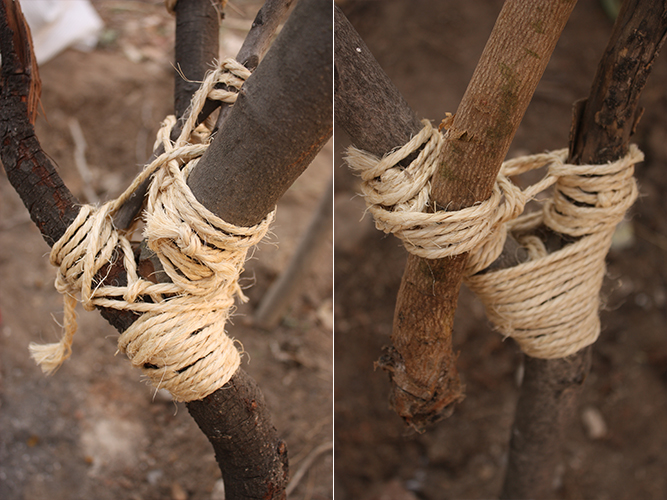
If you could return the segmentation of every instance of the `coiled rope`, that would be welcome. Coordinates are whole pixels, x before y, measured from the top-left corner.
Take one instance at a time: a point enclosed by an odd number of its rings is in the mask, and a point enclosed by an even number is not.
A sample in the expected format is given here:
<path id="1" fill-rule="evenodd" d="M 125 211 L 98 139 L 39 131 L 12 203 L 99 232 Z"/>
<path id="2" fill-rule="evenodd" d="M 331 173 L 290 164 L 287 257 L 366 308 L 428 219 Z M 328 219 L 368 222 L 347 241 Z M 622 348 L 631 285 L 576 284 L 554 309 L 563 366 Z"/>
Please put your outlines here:
<path id="1" fill-rule="evenodd" d="M 98 207 L 85 204 L 64 235 L 52 248 L 49 261 L 58 268 L 55 286 L 64 297 L 65 309 L 63 335 L 58 343 L 46 345 L 30 344 L 31 355 L 47 374 L 54 372 L 71 353 L 72 340 L 77 328 L 75 310 L 78 295 L 86 310 L 100 307 L 131 311 L 141 315 L 120 337 L 117 346 L 150 379 L 154 386 L 166 388 L 179 402 L 201 399 L 224 385 L 240 365 L 240 353 L 225 332 L 225 324 L 233 307 L 235 297 L 246 300 L 238 284 L 248 249 L 262 240 L 274 216 L 273 212 L 258 225 L 248 228 L 227 223 L 209 211 L 197 201 L 187 185 L 187 177 L 208 147 L 212 131 L 204 124 L 195 128 L 196 120 L 207 98 L 234 104 L 238 91 L 251 72 L 233 59 L 226 59 L 216 70 L 209 73 L 193 98 L 190 111 L 179 138 L 173 144 L 169 137 L 177 119 L 171 115 L 162 123 L 155 146 L 162 145 L 165 151 L 143 170 L 121 196 Z M 139 276 L 130 241 L 132 230 L 120 231 L 113 227 L 112 216 L 137 187 L 152 175 L 144 216 L 145 226 L 143 236 L 149 247 L 157 256 L 171 283 L 154 283 Z M 95 278 L 111 263 L 121 258 L 127 274 L 127 284 L 122 286 L 110 285 Z M 215 89 L 222 83 L 231 90 Z"/>
<path id="2" fill-rule="evenodd" d="M 607 165 L 571 165 L 564 163 L 568 152 L 564 150 L 513 159 L 503 164 L 489 199 L 458 211 L 432 211 L 430 196 L 431 179 L 435 172 L 445 137 L 425 120 L 423 129 L 406 144 L 381 158 L 353 148 L 348 151 L 347 162 L 362 178 L 362 191 L 377 228 L 400 238 L 409 252 L 427 259 L 438 259 L 468 253 L 469 257 L 465 281 L 484 303 L 487 315 L 502 334 L 515 339 L 526 354 L 540 358 L 559 358 L 567 356 L 594 342 L 599 335 L 599 293 L 605 271 L 605 260 L 616 225 L 636 199 L 638 191 L 633 175 L 635 164 L 643 160 L 643 154 L 632 144 L 626 156 Z M 528 250 L 529 260 L 506 269 L 481 273 L 501 255 L 508 231 Z M 578 239 L 553 253 L 548 253 L 543 242 L 532 233 L 543 225 L 555 232 Z M 540 181 L 524 189 L 515 185 L 509 178 L 544 166 L 548 170 Z M 526 204 L 553 186 L 552 195 L 540 198 L 541 210 L 523 214 Z M 404 169 L 397 163 L 419 150 L 418 157 Z"/>

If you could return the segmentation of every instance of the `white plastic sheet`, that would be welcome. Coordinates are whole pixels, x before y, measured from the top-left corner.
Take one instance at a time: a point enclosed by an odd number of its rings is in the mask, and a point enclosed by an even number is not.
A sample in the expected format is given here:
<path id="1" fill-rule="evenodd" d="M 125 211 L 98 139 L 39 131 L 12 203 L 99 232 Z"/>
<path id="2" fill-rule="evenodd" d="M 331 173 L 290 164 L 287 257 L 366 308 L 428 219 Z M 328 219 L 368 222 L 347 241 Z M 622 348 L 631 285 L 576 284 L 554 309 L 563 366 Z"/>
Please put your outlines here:
<path id="1" fill-rule="evenodd" d="M 22 9 L 31 30 L 35 52 L 38 64 L 44 63 L 65 49 L 71 46 L 84 51 L 92 50 L 96 45 L 104 23 L 88 0 L 23 0 L 21 3 Z"/>

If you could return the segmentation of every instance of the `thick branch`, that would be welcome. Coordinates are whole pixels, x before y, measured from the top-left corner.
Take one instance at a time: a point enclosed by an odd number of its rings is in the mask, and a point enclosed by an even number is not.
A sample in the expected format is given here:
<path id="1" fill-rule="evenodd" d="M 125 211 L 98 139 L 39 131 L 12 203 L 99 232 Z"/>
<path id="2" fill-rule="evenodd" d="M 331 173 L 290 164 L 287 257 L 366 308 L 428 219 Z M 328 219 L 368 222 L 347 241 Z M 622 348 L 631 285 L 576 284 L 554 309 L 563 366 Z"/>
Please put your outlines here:
<path id="1" fill-rule="evenodd" d="M 659 50 L 667 35 L 667 1 L 641 0 L 630 0 L 625 2 L 615 24 L 611 37 L 597 71 L 588 99 L 575 108 L 570 145 L 570 164 L 601 164 L 618 159 L 626 154 L 630 137 L 641 114 L 638 101 Z M 509 462 L 501 498 L 552 498 L 554 472 L 560 456 L 562 438 L 568 425 L 573 421 L 577 399 L 590 368 L 592 347 L 588 347 L 567 358 L 556 360 L 541 360 L 526 356 L 524 382 L 522 386 L 511 436 Z"/>
<path id="2" fill-rule="evenodd" d="M 32 82 L 38 75 L 30 57 L 29 41 L 21 38 L 22 15 L 16 17 L 20 12 L 20 6 L 9 0 L 3 0 L 0 4 L 0 48 L 2 52 L 2 70 L 0 94 L 0 135 L 2 139 L 1 158 L 9 179 L 29 211 L 33 221 L 40 230 L 45 240 L 51 245 L 63 235 L 66 228 L 74 219 L 78 212 L 78 202 L 64 184 L 58 174 L 53 164 L 42 151 L 29 118 L 32 114 L 28 109 L 27 103 L 40 97 L 31 98 Z"/>
<path id="3" fill-rule="evenodd" d="M 575 2 L 541 2 L 534 0 L 510 0 L 505 3 L 455 117 L 442 154 L 442 164 L 434 178 L 433 197 L 440 209 L 458 209 L 488 198 L 503 159 Z M 392 401 L 395 409 L 408 423 L 421 430 L 426 424 L 444 416 L 451 410 L 450 405 L 461 398 L 460 383 L 454 367 L 454 357 L 451 347 L 451 334 L 456 303 L 467 256 L 434 261 L 409 256 L 399 293 L 394 318 L 393 345 L 379 362 L 389 372 L 393 382 Z M 394 117 L 384 115 L 377 123 L 390 123 Z"/>
<path id="4" fill-rule="evenodd" d="M 255 69 L 268 49 L 268 45 L 280 25 L 286 17 L 293 0 L 267 0 L 258 13 L 237 55 L 236 59 L 251 70 Z M 150 180 L 146 180 L 136 190 L 122 207 L 118 211 L 114 217 L 115 227 L 128 228 L 141 209 L 149 184 Z M 231 108 L 228 104 L 217 101 L 207 100 L 205 105 L 198 118 L 199 124 L 220 106 L 220 113 L 217 120 L 216 129 L 220 127 L 228 117 Z M 184 87 L 181 83 L 181 90 L 177 90 L 179 83 L 177 78 L 175 93 L 180 92 L 176 99 L 185 100 L 191 98 L 190 87 Z M 199 60 L 202 69 L 198 72 L 205 72 L 213 63 L 213 59 L 207 60 Z M 176 140 L 181 131 L 180 124 L 172 130 L 172 140 Z M 162 146 L 159 146 L 152 156 L 151 161 L 164 152 Z M 213 29 L 213 25 L 204 18 L 203 28 Z M 187 118 L 187 109 L 184 115 L 175 115 L 183 120 Z M 202 38 L 212 38 L 213 34 L 209 34 Z M 187 53 L 183 58 L 188 59 Z M 219 27 L 215 27 L 216 33 Z"/>
<path id="5" fill-rule="evenodd" d="M 263 147 L 261 143 L 251 141 L 252 135 L 247 128 L 243 141 L 234 143 L 235 147 L 242 149 L 248 154 L 236 159 L 237 172 L 268 169 L 283 192 L 331 134 L 331 92 L 321 92 L 318 102 L 312 94 L 304 92 L 311 100 L 300 100 L 291 93 L 275 93 L 272 85 L 260 83 L 260 79 L 286 81 L 279 73 L 284 70 L 274 61 L 284 58 L 294 66 L 289 70 L 300 74 L 299 85 L 321 88 L 323 80 L 331 83 L 331 6 L 324 0 L 303 0 L 298 6 L 276 43 L 276 56 L 251 86 L 253 92 L 246 96 L 245 108 L 255 108 L 255 120 L 263 111 L 266 130 L 273 131 L 289 122 L 291 131 L 300 137 L 292 145 L 301 149 L 287 151 L 276 146 L 271 159 L 280 166 L 297 165 L 279 172 L 272 164 L 256 162 L 253 147 Z M 240 369 L 225 387 L 202 402 L 190 403 L 188 409 L 214 445 L 228 491 L 239 492 L 240 498 L 280 498 L 284 496 L 286 463 L 284 444 L 278 440 L 257 388 L 248 382 L 246 374 Z M 33 218 L 45 229 L 47 241 L 51 243 L 60 237 L 78 211 L 74 200 L 41 150 L 28 121 L 24 102 L 31 74 L 16 62 L 16 49 L 11 41 L 12 33 L 8 28 L 3 3 L 2 13 L 2 53 L 3 57 L 2 124 L 4 133 L 1 152 L 4 165 L 8 172 L 22 174 L 12 177 L 16 191 L 30 194 L 34 189 L 40 189 L 40 195 L 27 205 Z M 235 197 L 263 196 L 260 190 L 267 184 L 236 182 Z M 133 316 L 106 311 L 105 315 L 121 332 L 133 321 Z M 228 122 L 232 128 L 249 127 L 248 112 L 231 113 Z M 272 209 L 277 197 L 273 189 L 266 197 L 273 202 L 261 215 L 256 207 L 252 212 L 252 217 L 261 219 Z M 232 210 L 219 215 L 238 225 L 242 224 L 243 212 L 236 215 Z M 112 265 L 110 281 L 125 279 L 121 268 Z M 238 396 L 230 398 L 220 393 L 231 387 L 236 387 Z M 256 432 L 249 434 L 244 426 L 245 421 L 252 422 Z M 215 440 L 224 435 L 232 446 L 223 446 Z M 271 113 L 279 105 L 289 109 L 288 113 Z M 324 110 L 328 104 L 328 134 L 320 129 L 327 128 Z M 213 181 L 221 184 L 226 181 L 219 174 Z M 225 142 L 227 136 L 220 134 L 216 142 Z M 225 158 L 211 156 L 212 160 L 224 163 Z M 302 32 L 309 33 L 309 38 L 298 37 Z M 193 186 L 194 195 L 199 197 L 198 187 Z M 243 443 L 244 449 L 237 448 L 233 443 Z M 215 198 L 206 201 L 199 199 L 205 204 L 215 202 Z M 270 467 L 258 472 L 258 465 Z M 280 153 L 288 155 L 288 159 L 281 158 Z M 211 427 L 213 415 L 217 423 Z M 236 498 L 229 492 L 227 498 Z M 200 167 L 207 163 L 203 158 Z M 272 451 L 268 459 L 267 449 Z M 320 58 L 314 61 L 313 54 Z M 294 97 L 298 102 L 289 102 Z M 236 399 L 242 397 L 242 404 Z"/>
<path id="6" fill-rule="evenodd" d="M 334 84 L 335 114 L 336 122 L 347 132 L 355 146 L 380 156 L 405 143 L 422 128 L 419 118 L 409 106 L 403 97 L 379 65 L 362 39 L 339 8 L 335 6 L 334 17 L 335 57 Z"/>
<path id="7" fill-rule="evenodd" d="M 243 86 L 228 119 L 188 180 L 190 187 L 202 204 L 224 219 L 238 225 L 251 226 L 262 220 L 274 207 L 279 198 L 310 163 L 332 134 L 332 26 L 331 3 L 326 0 L 302 0 L 295 9 L 264 60 Z"/>

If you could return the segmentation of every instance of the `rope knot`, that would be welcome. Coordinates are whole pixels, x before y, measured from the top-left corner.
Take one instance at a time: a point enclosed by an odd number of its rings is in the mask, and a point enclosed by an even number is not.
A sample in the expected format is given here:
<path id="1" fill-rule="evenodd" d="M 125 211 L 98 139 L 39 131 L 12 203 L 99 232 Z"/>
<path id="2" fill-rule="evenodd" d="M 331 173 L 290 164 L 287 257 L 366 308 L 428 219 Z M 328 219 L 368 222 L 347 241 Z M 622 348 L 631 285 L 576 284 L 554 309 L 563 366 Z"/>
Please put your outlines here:
<path id="1" fill-rule="evenodd" d="M 639 193 L 633 175 L 635 164 L 643 160 L 643 154 L 633 144 L 624 158 L 605 165 L 570 165 L 565 163 L 568 151 L 564 150 L 512 159 L 503 164 L 489 199 L 460 210 L 430 212 L 430 180 L 436 171 L 444 138 L 426 119 L 423 129 L 405 145 L 380 158 L 352 148 L 348 151 L 347 162 L 362 178 L 362 191 L 377 228 L 400 238 L 409 252 L 427 259 L 439 259 L 469 253 L 465 281 L 484 303 L 489 318 L 503 335 L 513 337 L 527 354 L 541 358 L 565 357 L 594 342 L 599 334 L 599 293 L 605 270 L 604 262 L 616 224 L 621 221 Z M 499 257 L 509 232 L 527 249 L 528 261 L 506 269 L 480 273 Z M 552 253 L 534 232 L 541 225 L 561 234 L 580 239 Z M 545 177 L 522 190 L 509 179 L 513 176 L 547 166 Z M 541 196 L 542 209 L 524 214 L 525 205 L 553 186 L 553 193 L 545 199 Z M 405 168 L 398 163 L 418 151 L 417 158 Z"/>
<path id="2" fill-rule="evenodd" d="M 72 338 L 76 330 L 75 298 L 79 294 L 85 308 L 101 307 L 132 311 L 141 316 L 119 336 L 118 347 L 152 382 L 155 387 L 165 387 L 179 401 L 202 399 L 228 382 L 240 364 L 240 353 L 225 332 L 225 324 L 232 311 L 235 297 L 245 300 L 238 283 L 248 249 L 262 240 L 274 216 L 273 212 L 254 227 L 238 227 L 217 217 L 198 202 L 187 185 L 187 177 L 210 143 L 212 130 L 206 125 L 197 126 L 196 119 L 209 95 L 234 103 L 236 93 L 227 91 L 223 97 L 215 87 L 221 85 L 239 89 L 249 73 L 242 65 L 227 59 L 221 68 L 209 74 L 193 98 L 189 115 L 177 140 L 173 143 L 169 138 L 176 121 L 173 116 L 165 119 L 159 131 L 155 147 L 163 144 L 165 152 L 148 165 L 121 196 L 99 207 L 83 206 L 75 220 L 52 249 L 50 261 L 57 268 L 56 287 L 64 297 L 65 307 L 64 333 L 59 343 L 41 346 L 30 344 L 32 356 L 46 373 L 53 373 L 71 353 Z M 143 236 L 171 282 L 154 283 L 139 276 L 130 239 L 133 231 L 118 231 L 113 226 L 112 216 L 138 185 L 152 175 L 144 216 L 145 226 Z M 105 267 L 122 260 L 127 276 L 127 285 L 111 285 L 96 281 L 95 276 Z"/>

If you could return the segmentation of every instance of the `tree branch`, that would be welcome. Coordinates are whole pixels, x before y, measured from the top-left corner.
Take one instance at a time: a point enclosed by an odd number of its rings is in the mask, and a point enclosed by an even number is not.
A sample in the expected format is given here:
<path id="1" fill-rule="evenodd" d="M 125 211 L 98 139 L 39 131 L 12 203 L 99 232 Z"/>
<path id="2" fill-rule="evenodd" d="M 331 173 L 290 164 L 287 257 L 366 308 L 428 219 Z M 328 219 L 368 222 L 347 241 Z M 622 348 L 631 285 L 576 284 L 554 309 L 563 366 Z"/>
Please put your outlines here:
<path id="1" fill-rule="evenodd" d="M 332 32 L 331 3 L 326 0 L 302 0 L 297 6 L 264 60 L 243 86 L 229 117 L 187 181 L 200 202 L 220 217 L 237 225 L 250 226 L 257 224 L 273 209 L 277 201 L 323 147 L 332 134 Z"/>
<path id="2" fill-rule="evenodd" d="M 236 58 L 240 62 L 249 69 L 254 70 L 268 49 L 269 44 L 279 26 L 285 19 L 293 0 L 267 0 L 258 13 L 252 25 Z M 116 227 L 125 229 L 129 227 L 141 209 L 150 181 L 146 180 L 136 190 L 114 216 L 114 222 Z M 205 105 L 198 118 L 198 123 L 202 122 L 220 106 L 220 112 L 216 125 L 216 131 L 229 116 L 230 106 L 217 100 L 207 100 Z M 175 87 L 176 99 L 189 101 L 192 97 L 191 88 L 178 83 L 183 78 L 176 76 L 176 87 L 181 86 L 180 95 Z M 176 106 L 176 116 L 180 119 L 178 125 L 172 130 L 172 140 L 176 140 L 181 130 L 180 124 L 188 117 L 187 105 L 183 115 L 179 114 Z M 199 58 L 200 69 L 199 73 L 205 73 L 217 56 L 217 48 L 214 56 L 210 59 Z M 213 30 L 213 25 L 204 16 L 202 29 Z M 149 162 L 164 152 L 161 144 L 153 154 Z M 215 35 L 209 33 L 201 38 L 212 39 Z M 190 15 L 188 11 L 182 13 L 177 9 L 176 15 Z M 187 60 L 189 54 L 185 53 L 182 58 Z M 219 26 L 215 26 L 214 32 L 218 32 Z M 186 34 L 192 34 L 193 30 L 188 30 Z M 197 36 L 196 28 L 193 36 Z M 178 47 L 178 33 L 176 43 Z M 177 66 L 179 61 L 177 56 Z"/>
<path id="3" fill-rule="evenodd" d="M 258 177 L 265 170 L 271 174 L 281 194 L 314 156 L 331 134 L 331 88 L 322 90 L 323 81 L 331 82 L 331 5 L 325 0 L 302 0 L 266 58 L 269 62 L 249 86 L 244 106 L 235 107 L 227 123 L 231 129 L 249 127 L 249 116 L 259 121 L 264 111 L 263 128 L 258 140 L 288 123 L 298 138 L 289 145 L 302 149 L 286 151 L 289 142 L 283 135 L 281 144 L 272 144 L 271 162 L 257 162 L 253 147 L 265 147 L 259 142 L 254 142 L 250 127 L 243 138 L 234 142 L 234 146 L 245 151 L 246 155 L 236 156 L 235 175 L 252 170 Z M 286 482 L 286 453 L 284 445 L 277 437 L 258 389 L 240 369 L 226 386 L 202 401 L 188 403 L 188 409 L 214 446 L 229 498 L 283 498 Z M 50 244 L 61 236 L 78 211 L 76 203 L 41 150 L 27 116 L 26 100 L 31 74 L 27 66 L 21 66 L 16 55 L 18 51 L 12 40 L 14 33 L 8 26 L 6 3 L 1 8 L 2 87 L 0 113 L 3 138 L 0 154 L 10 179 Z M 236 182 L 235 199 L 263 195 L 258 191 L 267 183 Z M 136 318 L 132 313 L 120 314 L 103 310 L 103 315 L 122 332 Z M 273 204 L 268 208 L 253 208 L 251 218 L 264 218 L 279 196 L 275 188 L 266 197 Z M 121 266 L 111 264 L 109 281 L 122 281 L 125 276 Z M 297 91 L 278 93 L 270 81 L 275 78 L 283 85 L 292 84 Z M 229 222 L 241 225 L 242 213 L 235 219 L 233 209 L 223 215 Z M 200 162 L 205 167 L 208 161 L 227 161 L 220 153 Z M 282 70 L 299 76 L 298 82 L 279 75 Z M 228 181 L 218 174 L 207 182 L 223 184 Z M 310 87 L 321 91 L 302 91 L 305 97 L 295 96 L 304 87 Z M 218 144 L 230 139 L 223 134 L 218 134 Z M 276 107 L 283 107 L 287 112 L 271 113 Z M 249 433 L 245 422 L 252 422 L 253 433 Z M 224 391 L 236 387 L 231 398 Z M 193 186 L 193 193 L 199 198 L 198 188 Z M 287 61 L 285 67 L 277 63 L 282 60 Z"/>
<path id="4" fill-rule="evenodd" d="M 420 131 L 422 127 L 420 120 L 380 66 L 362 39 L 339 8 L 335 6 L 334 15 L 335 58 L 334 82 L 335 120 L 349 134 L 354 146 L 380 156 L 409 141 L 412 136 Z"/>
<path id="5" fill-rule="evenodd" d="M 440 209 L 457 210 L 488 198 L 502 161 L 575 2 L 552 2 L 547 4 L 533 0 L 510 0 L 505 3 L 452 124 L 441 156 L 442 164 L 433 180 L 432 196 Z M 391 398 L 394 408 L 407 422 L 418 430 L 451 412 L 451 404 L 461 399 L 461 386 L 454 364 L 451 340 L 454 313 L 467 256 L 463 255 L 451 259 L 426 260 L 410 255 L 398 295 L 394 319 L 393 346 L 386 351 L 378 363 L 389 372 L 393 383 Z M 382 116 L 378 123 L 391 123 L 393 116 Z M 356 60 L 350 57 L 347 64 L 357 64 Z M 336 60 L 339 73 L 343 62 Z"/>
<path id="6" fill-rule="evenodd" d="M 630 137 L 642 112 L 637 103 L 656 57 L 667 36 L 667 0 L 626 0 L 618 17 L 608 44 L 600 63 L 587 100 L 576 104 L 571 134 L 569 164 L 601 164 L 617 160 L 626 154 Z M 545 360 L 525 356 L 525 373 L 511 435 L 509 462 L 501 498 L 551 498 L 553 494 L 553 476 L 560 456 L 563 434 L 573 420 L 577 405 L 577 399 L 590 368 L 592 347 L 588 347 L 565 359 Z"/>

